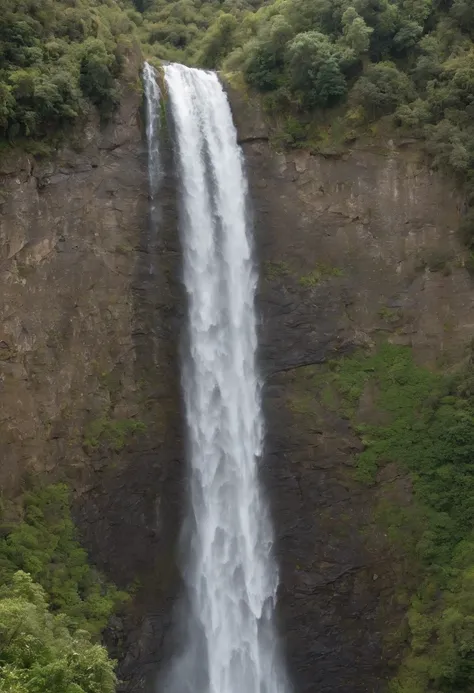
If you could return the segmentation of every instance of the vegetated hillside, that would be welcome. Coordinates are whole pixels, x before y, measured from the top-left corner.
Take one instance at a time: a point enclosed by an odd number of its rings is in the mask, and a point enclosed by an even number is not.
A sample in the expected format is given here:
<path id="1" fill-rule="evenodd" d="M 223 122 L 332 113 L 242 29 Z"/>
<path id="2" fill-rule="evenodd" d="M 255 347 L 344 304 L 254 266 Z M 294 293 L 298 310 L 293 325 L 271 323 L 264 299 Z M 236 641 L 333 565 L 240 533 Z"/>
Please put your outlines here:
<path id="1" fill-rule="evenodd" d="M 471 192 L 474 157 L 474 4 L 469 0 L 276 0 L 272 2 L 205 2 L 182 0 L 172 3 L 161 0 L 136 0 L 137 6 L 145 10 L 141 36 L 146 51 L 162 59 L 178 60 L 207 67 L 242 73 L 248 85 L 262 93 L 267 110 L 280 118 L 281 144 L 292 146 L 307 145 L 317 149 L 329 144 L 348 142 L 381 118 L 397 131 L 423 140 L 435 166 L 453 172 Z M 466 242 L 471 246 L 472 220 L 470 216 L 466 224 Z"/>
<path id="2" fill-rule="evenodd" d="M 172 2 L 165 0 L 133 0 L 135 7 L 144 14 L 139 33 L 142 45 L 146 54 L 161 59 L 212 68 L 218 67 L 234 45 L 236 28 L 239 22 L 252 15 L 255 10 L 264 3 L 260 0 L 179 0 Z"/>
<path id="3" fill-rule="evenodd" d="M 142 19 L 130 5 L 112 0 L 105 2 L 97 0 L 4 0 L 0 17 L 0 137 L 11 142 L 23 137 L 34 138 L 52 137 L 82 116 L 93 106 L 97 107 L 103 117 L 109 116 L 117 104 L 119 96 L 116 79 L 120 75 L 126 53 L 134 38 L 135 22 Z"/>
<path id="4" fill-rule="evenodd" d="M 471 187 L 471 170 L 474 160 L 474 4 L 469 0 L 278 0 L 266 2 L 259 0 L 106 0 L 6 0 L 0 20 L 0 135 L 12 141 L 22 136 L 44 138 L 75 121 L 94 104 L 105 118 L 112 112 L 118 100 L 117 82 L 128 46 L 138 37 L 147 56 L 243 74 L 246 84 L 262 93 L 266 110 L 279 118 L 282 145 L 322 147 L 329 142 L 344 144 L 379 119 L 390 117 L 392 127 L 425 141 L 435 167 L 447 168 Z M 469 228 L 466 241 L 471 243 Z"/>
<path id="5" fill-rule="evenodd" d="M 405 630 L 391 636 L 402 646 L 409 645 L 398 674 L 389 689 L 393 693 L 451 693 L 471 690 L 474 683 L 474 624 L 473 585 L 474 547 L 472 529 L 474 506 L 474 484 L 471 467 L 474 436 L 472 363 L 450 374 L 435 373 L 415 365 L 410 349 L 383 343 L 375 352 L 360 352 L 334 363 L 322 382 L 313 381 L 314 392 L 327 401 L 331 401 L 334 391 L 342 395 L 344 409 L 364 443 L 365 449 L 357 458 L 357 476 L 365 483 L 374 483 L 377 468 L 391 461 L 410 473 L 415 503 L 402 508 L 387 499 L 382 500 L 378 509 L 378 521 L 409 564 L 418 586 L 414 594 L 402 584 L 396 585 L 399 601 L 408 604 Z M 387 417 L 383 424 L 357 418 L 357 410 L 366 386 L 374 388 L 376 406 Z"/>
<path id="6" fill-rule="evenodd" d="M 231 10 L 235 15 L 252 7 L 251 2 L 230 2 L 183 0 L 177 2 L 136 0 L 5 0 L 0 18 L 0 140 L 25 146 L 41 153 L 39 142 L 53 142 L 72 125 L 88 114 L 94 106 L 105 121 L 111 116 L 120 98 L 120 78 L 127 53 L 135 42 L 141 41 L 146 55 L 185 62 L 198 62 L 212 67 L 225 55 L 220 44 L 235 29 L 232 21 L 227 32 L 228 15 L 220 16 L 225 9 Z M 206 52 L 200 44 L 204 35 L 212 43 L 213 32 L 217 32 L 218 56 L 210 46 Z"/>

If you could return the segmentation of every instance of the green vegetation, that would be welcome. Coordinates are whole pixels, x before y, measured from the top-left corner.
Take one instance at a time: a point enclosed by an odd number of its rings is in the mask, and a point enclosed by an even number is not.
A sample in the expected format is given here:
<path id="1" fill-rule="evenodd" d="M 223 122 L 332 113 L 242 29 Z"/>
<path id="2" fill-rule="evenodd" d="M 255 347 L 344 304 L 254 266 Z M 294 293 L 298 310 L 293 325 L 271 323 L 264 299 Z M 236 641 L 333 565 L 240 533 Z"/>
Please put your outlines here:
<path id="1" fill-rule="evenodd" d="M 243 17 L 262 2 L 257 0 L 178 0 L 171 2 L 167 0 L 132 0 L 137 11 L 141 13 L 138 32 L 145 55 L 160 59 L 200 65 L 204 67 L 213 68 L 220 64 L 233 46 L 235 34 Z"/>
<path id="2" fill-rule="evenodd" d="M 417 270 L 425 270 L 426 268 L 431 272 L 441 272 L 445 277 L 452 273 L 452 263 L 454 259 L 454 254 L 452 251 L 444 249 L 432 249 L 430 250 L 421 252 L 419 258 L 417 266 Z M 464 223 L 461 226 L 461 237 L 463 237 L 463 233 Z M 467 246 L 468 244 L 468 239 L 464 239 Z"/>
<path id="3" fill-rule="evenodd" d="M 435 167 L 450 170 L 471 189 L 474 154 L 474 129 L 472 93 L 474 86 L 474 25 L 472 3 L 467 0 L 273 0 L 175 0 L 7 0 L 0 21 L 0 135 L 12 141 L 24 138 L 50 138 L 97 106 L 104 118 L 110 115 L 118 100 L 118 82 L 124 59 L 134 39 L 140 40 L 146 58 L 178 61 L 222 70 L 229 75 L 242 74 L 248 86 L 261 92 L 266 109 L 273 118 L 280 136 L 274 139 L 282 146 L 310 146 L 317 149 L 334 142 L 340 146 L 362 133 L 375 133 L 381 118 L 384 131 L 407 133 L 424 141 Z M 462 235 L 474 250 L 469 220 Z"/>
<path id="4" fill-rule="evenodd" d="M 330 266 L 320 263 L 319 262 L 312 271 L 306 275 L 301 276 L 299 279 L 299 284 L 305 288 L 313 288 L 331 277 L 340 277 L 343 275 L 343 271 L 339 268 Z"/>
<path id="5" fill-rule="evenodd" d="M 0 691 L 7 693 L 111 693 L 115 690 L 114 663 L 109 659 L 104 648 L 92 640 L 100 634 L 112 612 L 127 599 L 126 595 L 104 581 L 101 575 L 88 564 L 86 552 L 79 546 L 70 512 L 67 486 L 55 485 L 24 494 L 21 523 L 3 526 L 3 537 L 0 541 Z"/>
<path id="6" fill-rule="evenodd" d="M 386 306 L 384 306 L 379 310 L 378 314 L 381 319 L 388 323 L 394 323 L 398 322 L 401 318 L 401 311 L 398 309 L 392 309 Z"/>
<path id="7" fill-rule="evenodd" d="M 106 650 L 98 644 L 92 644 L 87 631 L 71 629 L 63 616 L 51 613 L 45 592 L 40 585 L 33 582 L 30 576 L 22 571 L 17 571 L 9 584 L 0 590 L 0 691 L 6 693 L 114 693 L 115 685 L 114 663 L 108 659 Z"/>
<path id="8" fill-rule="evenodd" d="M 265 278 L 269 281 L 276 281 L 281 280 L 286 277 L 291 277 L 295 278 L 300 286 L 307 289 L 312 288 L 333 277 L 339 277 L 343 276 L 343 269 L 322 263 L 317 263 L 315 267 L 308 274 L 299 276 L 295 269 L 291 267 L 289 263 L 282 261 L 278 262 L 267 262 L 264 264 L 263 271 Z"/>
<path id="9" fill-rule="evenodd" d="M 219 2 L 215 0 L 135 0 L 135 6 L 142 13 L 138 31 L 147 55 L 223 70 L 228 75 L 242 74 L 248 86 L 260 92 L 265 106 L 280 134 L 274 140 L 283 146 L 309 146 L 317 150 L 333 142 L 343 145 L 361 134 L 385 133 L 407 135 L 423 140 L 435 167 L 449 171 L 466 184 L 467 200 L 470 205 L 474 156 L 473 92 L 474 86 L 474 14 L 471 0 L 244 0 Z"/>
<path id="10" fill-rule="evenodd" d="M 472 3 L 465 0 L 223 0 L 19 0 L 8 0 L 0 21 L 0 135 L 13 141 L 23 137 L 48 139 L 86 114 L 92 103 L 107 118 L 118 101 L 118 82 L 125 56 L 133 40 L 138 39 L 147 59 L 171 60 L 223 70 L 229 76 L 241 75 L 249 87 L 259 92 L 279 134 L 273 139 L 282 146 L 309 146 L 318 150 L 336 142 L 338 148 L 363 133 L 388 132 L 406 134 L 424 141 L 435 167 L 449 170 L 467 185 L 469 205 L 474 159 L 474 127 L 472 93 L 474 86 L 474 24 Z M 474 246 L 468 220 L 462 233 L 470 248 Z"/>
<path id="11" fill-rule="evenodd" d="M 23 495 L 22 522 L 10 526 L 3 526 L 5 537 L 0 540 L 0 584 L 8 584 L 17 570 L 23 570 L 46 591 L 52 611 L 65 615 L 74 626 L 97 636 L 105 626 L 111 613 L 127 597 L 112 586 L 105 583 L 101 577 L 87 562 L 87 555 L 77 541 L 75 528 L 70 514 L 68 489 L 65 485 L 59 484 Z"/>
<path id="12" fill-rule="evenodd" d="M 125 56 L 131 45 L 137 13 L 130 9 L 126 12 L 118 1 L 101 2 L 97 0 L 4 0 L 0 20 L 0 137 L 13 141 L 23 137 L 37 138 L 54 137 L 61 130 L 75 122 L 93 106 L 97 107 L 102 117 L 108 118 L 117 104 L 119 94 L 117 79 L 121 72 Z"/>
<path id="13" fill-rule="evenodd" d="M 386 344 L 382 346 L 373 354 L 359 353 L 334 364 L 329 381 L 343 397 L 365 445 L 365 450 L 358 457 L 359 478 L 369 482 L 374 478 L 379 464 L 392 461 L 404 464 L 406 468 L 418 475 L 423 472 L 432 475 L 435 452 L 442 449 L 439 437 L 451 422 L 449 418 L 458 409 L 446 411 L 443 406 L 439 413 L 448 416 L 447 420 L 439 421 L 437 405 L 450 394 L 449 385 L 444 377 L 417 367 L 414 363 L 409 349 Z M 357 406 L 364 389 L 370 385 L 376 390 L 376 406 L 388 415 L 388 425 L 371 425 L 357 419 Z"/>
<path id="14" fill-rule="evenodd" d="M 96 449 L 102 445 L 109 448 L 114 451 L 118 452 L 123 449 L 127 441 L 137 433 L 142 432 L 146 430 L 146 426 L 143 422 L 133 419 L 127 419 L 113 420 L 107 417 L 103 417 L 91 422 L 86 428 L 84 434 L 84 445 L 91 449 Z"/>
<path id="15" fill-rule="evenodd" d="M 288 113 L 308 127 L 306 139 L 317 139 L 321 128 L 321 112 L 340 103 L 345 103 L 345 110 L 336 112 L 331 119 L 342 123 L 349 139 L 353 130 L 386 116 L 392 116 L 392 126 L 425 140 L 435 166 L 448 168 L 468 180 L 473 161 L 474 132 L 470 115 L 474 69 L 473 25 L 469 3 L 459 0 L 440 2 L 433 0 L 308 0 L 274 0 L 252 14 L 247 14 L 234 34 L 234 47 L 222 64 L 226 70 L 242 70 L 248 83 L 265 95 L 265 103 L 272 113 Z M 315 120 L 317 128 L 310 129 Z"/>
<path id="16" fill-rule="evenodd" d="M 291 274 L 291 270 L 289 264 L 283 261 L 277 262 L 266 262 L 263 269 L 265 278 L 270 281 L 274 281 L 282 278 Z"/>
<path id="17" fill-rule="evenodd" d="M 391 690 L 395 693 L 451 693 L 471 690 L 474 685 L 474 602 L 472 598 L 474 586 L 474 476 L 471 469 L 474 456 L 474 370 L 472 364 L 453 374 L 435 373 L 416 365 L 409 348 L 385 344 L 371 352 L 363 351 L 330 363 L 326 372 L 311 366 L 304 375 L 305 391 L 311 390 L 330 407 L 342 408 L 351 419 L 365 446 L 357 461 L 357 476 L 364 482 L 373 483 L 378 467 L 392 461 L 412 477 L 414 503 L 405 509 L 384 504 L 379 515 L 392 538 L 410 558 L 412 566 L 420 565 L 420 583 L 408 612 L 408 651 Z M 365 421 L 358 408 L 361 397 L 368 394 L 371 398 L 372 422 Z M 377 411 L 378 423 L 373 423 L 373 411 Z M 305 395 L 305 413 L 310 404 Z"/>

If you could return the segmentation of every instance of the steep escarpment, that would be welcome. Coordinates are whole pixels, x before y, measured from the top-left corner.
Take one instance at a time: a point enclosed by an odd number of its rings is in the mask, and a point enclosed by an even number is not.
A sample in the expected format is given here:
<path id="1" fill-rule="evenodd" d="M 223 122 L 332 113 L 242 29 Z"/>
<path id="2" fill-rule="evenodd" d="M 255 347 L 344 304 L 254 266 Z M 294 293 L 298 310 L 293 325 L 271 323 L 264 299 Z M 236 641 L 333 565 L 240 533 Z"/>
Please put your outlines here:
<path id="1" fill-rule="evenodd" d="M 260 265 L 261 360 L 265 378 L 265 401 L 268 432 L 264 472 L 277 530 L 277 551 L 282 570 L 280 611 L 284 636 L 296 686 L 298 691 L 386 691 L 387 679 L 393 676 L 405 645 L 402 624 L 406 606 L 400 593 L 404 580 L 413 588 L 414 559 L 395 549 L 379 516 L 381 501 L 403 507 L 412 504 L 411 483 L 403 470 L 392 464 L 382 468 L 372 486 L 360 482 L 355 463 L 365 444 L 354 432 L 352 417 L 344 400 L 316 386 L 343 356 L 366 350 L 370 353 L 386 342 L 410 349 L 417 364 L 434 370 L 465 361 L 473 334 L 472 280 L 464 266 L 464 254 L 457 237 L 462 202 L 451 182 L 430 171 L 417 149 L 408 141 L 397 147 L 390 141 L 354 146 L 343 155 L 322 157 L 303 151 L 279 153 L 270 146 L 264 121 L 252 105 L 230 90 L 248 169 Z M 365 387 L 357 415 L 372 425 L 387 421 L 373 387 Z M 350 377 L 345 392 L 352 396 Z"/>
<path id="2" fill-rule="evenodd" d="M 128 616 L 127 631 L 136 623 L 119 676 L 126 682 L 142 678 L 144 667 L 139 650 L 157 611 L 164 610 L 173 568 L 172 556 L 177 523 L 172 513 L 179 507 L 181 442 L 176 360 L 177 281 L 179 256 L 175 231 L 175 187 L 172 178 L 164 180 L 160 231 L 150 225 L 146 149 L 142 124 L 142 93 L 137 87 L 141 55 L 130 56 L 125 72 L 120 109 L 106 127 L 92 119 L 84 133 L 47 161 L 13 151 L 2 158 L 0 231 L 2 254 L 0 330 L 1 414 L 2 427 L 0 484 L 6 499 L 6 520 L 17 518 L 15 500 L 25 489 L 46 482 L 64 480 L 74 492 L 74 512 L 82 540 L 94 564 L 123 589 L 134 588 L 135 599 Z M 125 636 L 123 621 L 115 621 L 108 637 L 114 654 L 122 655 Z M 162 639 L 156 629 L 151 636 L 155 649 Z"/>
<path id="3" fill-rule="evenodd" d="M 407 611 L 398 591 L 403 579 L 415 587 L 417 577 L 378 519 L 381 500 L 409 508 L 414 494 L 407 474 L 395 464 L 380 467 L 372 487 L 362 483 L 355 469 L 364 444 L 354 430 L 354 417 L 343 397 L 330 400 L 322 385 L 341 358 L 365 349 L 371 353 L 386 342 L 410 349 L 416 364 L 434 369 L 465 361 L 474 331 L 472 283 L 457 236 L 462 203 L 453 183 L 430 171 L 413 143 L 371 142 L 355 144 L 342 155 L 274 151 L 263 118 L 239 94 L 230 93 L 248 170 L 260 275 L 260 363 L 265 382 L 264 401 L 268 436 L 262 471 L 274 516 L 281 576 L 279 619 L 296 691 L 384 691 L 399 662 L 405 642 L 396 635 Z M 160 228 L 150 226 L 146 154 L 142 123 L 142 95 L 134 86 L 140 65 L 137 57 L 117 115 L 106 127 L 91 121 L 84 137 L 46 162 L 25 154 L 3 157 L 0 220 L 3 301 L 0 324 L 1 418 L 2 422 L 0 483 L 5 492 L 7 519 L 16 517 L 15 500 L 25 488 L 44 480 L 65 480 L 74 492 L 74 514 L 91 560 L 122 588 L 134 585 L 134 598 L 125 616 L 113 620 L 105 636 L 112 653 L 120 658 L 121 690 L 137 691 L 153 685 L 154 675 L 166 656 L 165 639 L 177 585 L 175 550 L 182 504 L 183 455 L 176 344 L 183 310 L 172 144 L 166 137 L 163 142 L 165 175 L 160 200 Z M 357 413 L 371 424 L 385 419 L 371 384 L 364 387 Z"/>

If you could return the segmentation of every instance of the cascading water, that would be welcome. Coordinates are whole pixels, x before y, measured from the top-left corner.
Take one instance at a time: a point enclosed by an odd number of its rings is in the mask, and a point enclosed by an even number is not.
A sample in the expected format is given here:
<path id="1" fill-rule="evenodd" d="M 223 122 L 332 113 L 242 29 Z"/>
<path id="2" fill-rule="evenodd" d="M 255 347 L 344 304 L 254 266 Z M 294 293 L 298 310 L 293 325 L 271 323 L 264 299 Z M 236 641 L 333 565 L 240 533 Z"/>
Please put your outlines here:
<path id="1" fill-rule="evenodd" d="M 255 362 L 256 332 L 254 301 L 256 281 L 252 260 L 252 246 L 246 223 L 246 180 L 228 101 L 216 74 L 172 64 L 165 67 L 165 81 L 174 125 L 182 200 L 181 228 L 184 259 L 184 281 L 188 297 L 188 351 L 183 363 L 183 385 L 189 435 L 190 477 L 190 504 L 185 534 L 185 557 L 183 570 L 186 592 L 180 625 L 183 630 L 178 653 L 159 690 L 168 693 L 283 693 L 288 690 L 272 620 L 278 573 L 271 554 L 272 533 L 259 485 L 256 463 L 262 447 L 262 420 Z"/>
<path id="2" fill-rule="evenodd" d="M 154 226 L 157 222 L 157 211 L 156 198 L 160 185 L 162 177 L 162 170 L 159 147 L 159 137 L 161 117 L 161 91 L 159 87 L 156 71 L 149 63 L 145 62 L 143 72 L 143 77 L 145 93 L 146 111 L 146 128 L 148 148 L 148 169 L 151 219 Z"/>

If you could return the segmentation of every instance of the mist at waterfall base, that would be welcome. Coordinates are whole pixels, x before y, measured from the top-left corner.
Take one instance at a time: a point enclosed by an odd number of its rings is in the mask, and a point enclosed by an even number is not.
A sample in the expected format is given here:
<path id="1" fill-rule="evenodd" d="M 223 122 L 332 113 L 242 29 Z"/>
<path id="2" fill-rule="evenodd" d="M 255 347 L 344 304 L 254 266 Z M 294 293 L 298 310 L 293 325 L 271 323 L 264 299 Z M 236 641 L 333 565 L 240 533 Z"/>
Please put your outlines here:
<path id="1" fill-rule="evenodd" d="M 252 241 L 246 221 L 246 182 L 241 154 L 226 94 L 215 74 L 171 63 L 164 68 L 169 111 L 171 116 L 181 199 L 180 229 L 183 254 L 183 273 L 188 302 L 187 351 L 182 364 L 182 382 L 189 442 L 189 499 L 182 539 L 182 572 L 185 589 L 176 620 L 178 650 L 159 680 L 158 693 L 287 693 L 289 689 L 273 622 L 278 575 L 272 555 L 272 532 L 267 510 L 259 488 L 257 462 L 262 449 L 263 431 L 259 387 L 255 358 L 257 344 L 254 302 L 256 282 L 252 254 Z M 160 106 L 154 100 L 154 90 L 147 84 L 149 151 L 156 151 L 156 133 L 151 125 Z M 145 81 L 157 76 L 146 67 Z"/>

